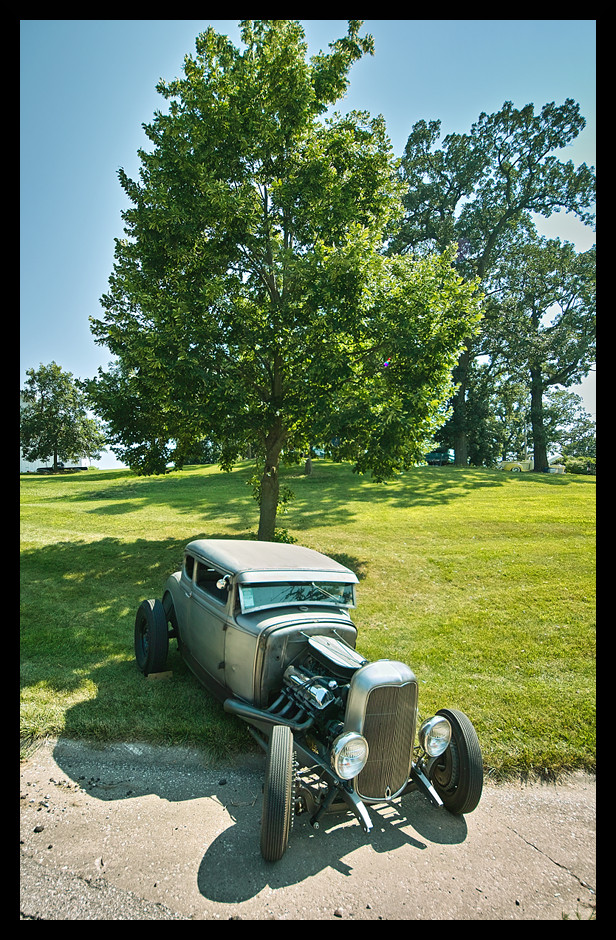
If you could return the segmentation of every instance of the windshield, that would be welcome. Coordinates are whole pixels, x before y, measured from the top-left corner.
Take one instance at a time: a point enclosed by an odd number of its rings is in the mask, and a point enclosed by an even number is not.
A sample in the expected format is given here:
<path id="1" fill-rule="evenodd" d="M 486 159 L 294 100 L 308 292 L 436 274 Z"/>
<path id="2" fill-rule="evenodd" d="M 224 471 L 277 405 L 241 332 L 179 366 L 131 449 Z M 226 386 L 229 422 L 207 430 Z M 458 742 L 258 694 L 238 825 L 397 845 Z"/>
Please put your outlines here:
<path id="1" fill-rule="evenodd" d="M 354 606 L 354 595 L 353 584 L 349 583 L 319 582 L 286 582 L 284 583 L 247 584 L 239 584 L 241 608 L 244 613 L 254 610 L 269 607 L 302 604 L 332 605 L 345 607 Z"/>

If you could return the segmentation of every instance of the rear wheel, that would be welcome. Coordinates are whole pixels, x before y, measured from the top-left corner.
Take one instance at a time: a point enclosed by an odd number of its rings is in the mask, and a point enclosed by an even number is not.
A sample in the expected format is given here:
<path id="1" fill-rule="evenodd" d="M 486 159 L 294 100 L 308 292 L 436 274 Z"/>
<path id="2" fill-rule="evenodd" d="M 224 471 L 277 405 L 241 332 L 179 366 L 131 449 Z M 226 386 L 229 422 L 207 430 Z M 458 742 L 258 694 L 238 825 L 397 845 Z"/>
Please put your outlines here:
<path id="1" fill-rule="evenodd" d="M 430 779 L 447 809 L 454 814 L 464 814 L 473 811 L 479 803 L 483 786 L 483 763 L 478 737 L 472 724 L 465 714 L 457 710 L 441 709 L 437 714 L 444 716 L 449 720 L 452 730 L 451 740 L 446 752 L 432 764 Z"/>
<path id="2" fill-rule="evenodd" d="M 167 660 L 169 639 L 168 635 L 167 616 L 160 600 L 147 600 L 142 602 L 138 610 L 135 621 L 134 640 L 136 661 L 140 670 L 146 675 L 164 670 Z"/>
<path id="3" fill-rule="evenodd" d="M 269 742 L 266 766 L 260 843 L 262 856 L 267 861 L 277 861 L 283 856 L 288 844 L 293 813 L 293 736 L 290 728 L 283 725 L 277 725 L 273 727 Z"/>
<path id="4" fill-rule="evenodd" d="M 176 611 L 170 593 L 166 592 L 162 602 L 168 626 L 168 635 L 169 639 L 173 638 L 177 639 L 177 648 L 180 649 L 180 639 Z"/>

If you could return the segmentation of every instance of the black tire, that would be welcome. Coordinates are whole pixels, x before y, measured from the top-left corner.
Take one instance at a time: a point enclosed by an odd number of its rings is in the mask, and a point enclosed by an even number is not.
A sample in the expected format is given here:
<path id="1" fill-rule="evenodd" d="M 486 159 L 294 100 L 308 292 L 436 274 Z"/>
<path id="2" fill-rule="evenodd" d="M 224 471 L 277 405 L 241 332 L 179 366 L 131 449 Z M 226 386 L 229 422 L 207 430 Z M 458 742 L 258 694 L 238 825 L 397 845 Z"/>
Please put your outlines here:
<path id="1" fill-rule="evenodd" d="M 472 812 L 478 804 L 482 793 L 483 783 L 483 763 L 479 741 L 473 725 L 465 714 L 456 710 L 442 709 L 437 712 L 449 720 L 452 730 L 451 742 L 442 756 L 435 761 L 430 770 L 430 778 L 445 806 L 451 813 L 458 815 Z"/>
<path id="2" fill-rule="evenodd" d="M 275 725 L 270 736 L 267 756 L 261 825 L 260 844 L 262 857 L 267 861 L 274 862 L 279 860 L 285 853 L 288 844 L 293 815 L 293 736 L 290 728 L 283 725 Z"/>
<path id="3" fill-rule="evenodd" d="M 142 602 L 136 615 L 134 636 L 135 654 L 138 667 L 146 675 L 164 670 L 167 660 L 169 640 L 168 635 L 167 616 L 160 600 L 147 600 Z"/>

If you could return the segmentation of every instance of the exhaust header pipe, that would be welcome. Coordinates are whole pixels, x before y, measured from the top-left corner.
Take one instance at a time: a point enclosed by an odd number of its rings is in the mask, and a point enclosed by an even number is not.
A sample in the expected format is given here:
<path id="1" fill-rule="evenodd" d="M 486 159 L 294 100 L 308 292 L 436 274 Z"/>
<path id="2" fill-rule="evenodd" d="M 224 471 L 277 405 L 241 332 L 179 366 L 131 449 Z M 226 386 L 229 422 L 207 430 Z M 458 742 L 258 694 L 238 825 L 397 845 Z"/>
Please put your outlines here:
<path id="1" fill-rule="evenodd" d="M 259 722 L 268 724 L 273 726 L 281 724 L 290 727 L 292 731 L 298 732 L 308 729 L 313 723 L 315 718 L 311 717 L 303 721 L 299 721 L 286 718 L 279 714 L 257 708 L 232 698 L 227 698 L 222 705 L 225 711 L 249 722 Z"/>

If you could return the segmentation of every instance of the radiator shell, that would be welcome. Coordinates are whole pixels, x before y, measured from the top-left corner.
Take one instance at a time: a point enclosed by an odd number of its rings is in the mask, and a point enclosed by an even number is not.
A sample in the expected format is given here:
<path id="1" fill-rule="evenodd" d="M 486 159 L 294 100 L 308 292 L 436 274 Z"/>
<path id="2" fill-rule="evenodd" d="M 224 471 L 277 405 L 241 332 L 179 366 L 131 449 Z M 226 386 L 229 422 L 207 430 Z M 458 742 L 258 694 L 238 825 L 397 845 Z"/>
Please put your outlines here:
<path id="1" fill-rule="evenodd" d="M 354 788 L 361 799 L 374 802 L 395 797 L 405 788 L 410 776 L 417 717 L 417 680 L 411 669 L 401 662 L 381 660 L 362 666 L 353 677 L 347 702 L 344 729 L 362 734 L 368 742 L 369 754 L 367 764 L 354 780 Z"/>

